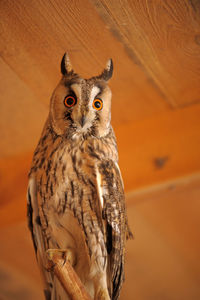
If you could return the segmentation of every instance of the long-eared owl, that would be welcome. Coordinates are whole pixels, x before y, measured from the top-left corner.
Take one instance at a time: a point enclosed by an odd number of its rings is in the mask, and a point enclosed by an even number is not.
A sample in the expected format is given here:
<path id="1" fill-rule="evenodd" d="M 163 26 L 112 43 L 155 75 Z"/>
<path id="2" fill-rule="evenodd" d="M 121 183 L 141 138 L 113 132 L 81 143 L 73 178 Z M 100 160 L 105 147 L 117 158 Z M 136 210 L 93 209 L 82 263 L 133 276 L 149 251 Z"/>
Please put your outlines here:
<path id="1" fill-rule="evenodd" d="M 28 196 L 28 219 L 38 263 L 42 274 L 46 299 L 70 299 L 53 273 L 46 270 L 47 260 L 47 250 L 66 252 L 66 255 L 83 283 L 90 296 L 94 299 L 118 299 L 124 278 L 124 268 L 125 240 L 132 235 L 128 225 L 125 205 L 123 184 L 118 163 L 118 154 L 115 135 L 111 126 L 111 91 L 107 83 L 113 72 L 113 64 L 111 58 L 108 62 L 101 75 L 88 79 L 84 79 L 74 72 L 67 54 L 62 58 L 61 67 L 62 77 L 51 98 L 49 114 L 40 139 L 35 151 L 29 175 Z"/>

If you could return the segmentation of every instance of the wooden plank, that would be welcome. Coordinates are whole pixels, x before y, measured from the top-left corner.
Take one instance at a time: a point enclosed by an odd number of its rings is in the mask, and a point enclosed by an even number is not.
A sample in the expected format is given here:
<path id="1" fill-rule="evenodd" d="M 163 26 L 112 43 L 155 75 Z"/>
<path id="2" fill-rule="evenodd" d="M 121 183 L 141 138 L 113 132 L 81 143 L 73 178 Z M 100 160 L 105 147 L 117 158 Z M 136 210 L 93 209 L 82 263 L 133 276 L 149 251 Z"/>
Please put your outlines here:
<path id="1" fill-rule="evenodd" d="M 176 189 L 176 191 L 178 191 L 182 189 L 183 186 L 185 190 L 187 188 L 193 189 L 192 188 L 198 187 L 200 182 L 200 172 L 196 172 L 198 173 L 193 173 L 185 176 L 171 179 L 160 183 L 142 187 L 143 188 L 137 188 L 126 193 L 126 201 L 132 203 L 134 200 L 134 204 L 138 204 L 136 203 L 144 200 L 146 194 L 147 197 L 154 195 L 155 193 L 159 194 L 167 192 L 170 190 Z"/>
<path id="2" fill-rule="evenodd" d="M 135 239 L 127 243 L 126 272 L 126 278 L 122 293 L 122 299 L 130 300 L 134 299 L 147 300 L 159 299 L 174 300 L 183 300 L 192 299 L 196 300 L 200 298 L 200 288 L 199 284 L 200 272 L 200 263 L 199 259 L 200 245 L 199 234 L 200 236 L 200 220 L 199 216 L 200 204 L 200 178 L 199 175 L 197 179 L 185 185 L 185 181 L 176 188 L 160 188 L 150 193 L 146 192 L 135 195 L 128 203 L 128 212 L 130 224 L 134 231 Z"/>
<path id="3" fill-rule="evenodd" d="M 44 299 L 43 288 L 39 288 L 39 284 L 34 284 L 33 280 L 30 279 L 32 278 L 27 278 L 27 274 L 22 274 L 21 269 L 15 270 L 12 266 L 8 266 L 8 262 L 4 263 L 0 262 L 0 273 L 1 277 L 0 286 L 0 299 L 12 300 L 17 299 L 35 300 L 36 299 Z M 19 252 L 16 254 L 21 255 L 24 257 L 24 251 L 26 250 L 21 247 L 20 246 L 21 253 Z M 30 259 L 25 262 L 30 265 Z M 9 249 L 10 252 L 12 252 L 12 249 Z M 16 245 L 13 246 L 16 248 Z"/>
<path id="4" fill-rule="evenodd" d="M 189 174 L 200 171 L 200 162 L 199 158 L 200 148 L 200 105 L 194 105 L 189 107 L 177 110 L 172 112 L 159 115 L 159 116 L 142 121 L 134 122 L 116 127 L 116 132 L 119 149 L 120 165 L 124 179 L 126 190 L 133 190 L 133 189 L 146 186 Z"/>
<path id="5" fill-rule="evenodd" d="M 17 299 L 25 299 L 29 300 L 40 299 L 44 298 L 42 282 L 33 247 L 30 233 L 26 222 L 22 223 L 15 223 L 14 225 L 5 227 L 0 229 L 0 242 L 2 246 L 0 250 L 0 272 L 1 276 L 0 287 L 0 299 L 12 300 Z"/>
<path id="6" fill-rule="evenodd" d="M 8 157 L 0 160 L 0 209 L 0 227 L 3 226 L 18 222 L 21 220 L 26 220 L 26 214 L 27 202 L 26 197 L 28 181 L 28 174 L 31 163 L 32 157 L 32 153 L 27 155 L 25 155 Z"/>
<path id="7" fill-rule="evenodd" d="M 93 0 L 93 2 L 106 24 L 109 24 L 111 30 L 119 40 L 123 42 L 128 52 L 139 60 L 142 66 L 174 107 L 179 107 L 200 101 L 200 83 L 200 70 L 199 66 L 200 60 L 200 53 L 199 49 L 200 45 L 200 24 L 199 20 L 200 14 L 200 5 L 198 1 L 177 0 L 157 1 L 133 1 L 125 0 L 121 1 L 109 0 Z"/>
<path id="8" fill-rule="evenodd" d="M 0 46 L 1 57 L 17 75 L 29 88 L 36 97 L 41 101 L 47 104 L 54 89 L 60 77 L 60 71 L 59 66 L 62 55 L 67 50 L 69 53 L 76 71 L 87 77 L 101 72 L 108 58 L 113 57 L 115 67 L 114 77 L 111 83 L 113 90 L 113 120 L 115 124 L 136 119 L 140 119 L 169 109 L 169 105 L 163 99 L 163 98 L 140 67 L 131 60 L 127 55 L 122 44 L 114 37 L 99 16 L 93 6 L 88 0 L 67 2 L 59 0 L 46 2 L 41 0 L 24 2 L 23 0 L 15 1 L 8 0 L 0 2 L 1 33 Z"/>
<path id="9" fill-rule="evenodd" d="M 1 107 L 0 112 L 0 142 L 1 140 L 0 155 L 1 158 L 6 156 L 15 155 L 30 151 L 35 147 L 39 137 L 47 115 L 48 106 L 38 101 L 34 94 L 32 92 L 8 65 L 0 58 L 0 93 L 1 97 L 0 102 Z"/>

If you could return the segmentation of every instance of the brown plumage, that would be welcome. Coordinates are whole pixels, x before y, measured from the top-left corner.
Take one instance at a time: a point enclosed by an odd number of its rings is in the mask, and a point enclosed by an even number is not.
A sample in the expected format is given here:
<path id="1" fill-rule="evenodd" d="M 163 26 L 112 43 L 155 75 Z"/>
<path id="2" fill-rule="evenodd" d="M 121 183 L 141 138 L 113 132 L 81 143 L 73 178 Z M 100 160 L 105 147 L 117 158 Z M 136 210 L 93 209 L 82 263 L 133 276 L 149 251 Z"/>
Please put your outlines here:
<path id="1" fill-rule="evenodd" d="M 100 76 L 84 79 L 74 73 L 68 57 L 65 53 L 61 63 L 61 69 L 63 76 L 52 96 L 50 106 L 50 111 L 39 142 L 34 154 L 29 176 L 28 199 L 28 211 L 29 227 L 32 233 L 33 241 L 44 282 L 46 299 L 68 299 L 63 289 L 52 273 L 46 270 L 47 263 L 46 250 L 51 249 L 62 249 L 63 252 L 70 253 L 68 257 L 90 295 L 95 299 L 118 299 L 120 291 L 124 278 L 124 263 L 125 239 L 132 235 L 128 227 L 125 205 L 123 185 L 118 164 L 118 155 L 115 136 L 110 124 L 111 114 L 111 91 L 107 84 L 112 74 L 113 69 L 112 60 L 109 60 L 106 67 Z"/>

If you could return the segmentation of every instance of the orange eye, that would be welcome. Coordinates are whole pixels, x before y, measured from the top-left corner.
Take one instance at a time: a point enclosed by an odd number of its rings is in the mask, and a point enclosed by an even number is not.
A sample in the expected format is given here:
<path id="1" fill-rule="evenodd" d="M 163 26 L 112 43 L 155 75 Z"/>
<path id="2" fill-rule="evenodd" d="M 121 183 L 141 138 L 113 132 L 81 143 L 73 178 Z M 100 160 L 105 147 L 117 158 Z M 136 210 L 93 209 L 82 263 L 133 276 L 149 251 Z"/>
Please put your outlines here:
<path id="1" fill-rule="evenodd" d="M 103 101 L 101 99 L 97 98 L 95 100 L 94 98 L 93 104 L 93 108 L 98 111 L 102 109 L 103 107 Z"/>
<path id="2" fill-rule="evenodd" d="M 73 107 L 76 103 L 76 98 L 75 97 L 70 95 L 70 96 L 65 97 L 64 101 L 64 105 L 67 107 Z"/>

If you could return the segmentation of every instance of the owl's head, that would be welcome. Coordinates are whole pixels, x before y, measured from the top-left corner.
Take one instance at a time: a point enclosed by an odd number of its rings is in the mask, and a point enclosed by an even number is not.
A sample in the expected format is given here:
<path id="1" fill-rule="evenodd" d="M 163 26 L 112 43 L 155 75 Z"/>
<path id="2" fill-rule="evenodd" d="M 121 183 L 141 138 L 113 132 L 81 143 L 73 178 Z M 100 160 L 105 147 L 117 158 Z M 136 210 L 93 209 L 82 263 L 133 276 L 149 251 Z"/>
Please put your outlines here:
<path id="1" fill-rule="evenodd" d="M 61 62 L 61 66 L 62 78 L 52 95 L 50 107 L 50 122 L 55 132 L 59 135 L 63 135 L 67 137 L 74 138 L 80 136 L 86 137 L 86 136 L 91 135 L 97 137 L 103 137 L 110 131 L 111 109 L 111 91 L 107 83 L 111 77 L 113 72 L 113 66 L 111 58 L 108 62 L 101 75 L 93 77 L 89 79 L 84 79 L 74 72 L 70 63 L 69 56 L 65 53 Z"/>

